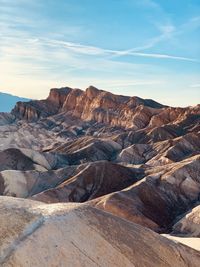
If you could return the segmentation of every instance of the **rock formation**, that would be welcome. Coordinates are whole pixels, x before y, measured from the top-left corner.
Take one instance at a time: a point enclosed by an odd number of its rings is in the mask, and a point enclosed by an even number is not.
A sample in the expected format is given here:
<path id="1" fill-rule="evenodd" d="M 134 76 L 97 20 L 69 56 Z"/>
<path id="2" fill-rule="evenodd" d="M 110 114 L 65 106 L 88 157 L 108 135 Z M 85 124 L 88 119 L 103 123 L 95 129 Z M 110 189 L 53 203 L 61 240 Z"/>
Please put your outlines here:
<path id="1" fill-rule="evenodd" d="M 25 102 L 18 102 L 11 113 L 0 113 L 0 192 L 3 210 L 9 210 L 8 214 L 12 213 L 15 205 L 19 220 L 16 227 L 21 231 L 19 235 L 23 242 L 18 238 L 1 243 L 7 246 L 1 255 L 2 266 L 25 266 L 26 262 L 35 266 L 54 266 L 56 257 L 59 261 L 59 266 L 65 266 L 65 259 L 70 266 L 89 266 L 121 266 L 121 262 L 126 266 L 199 266 L 199 254 L 188 248 L 177 244 L 157 234 L 158 233 L 198 249 L 198 245 L 191 245 L 199 242 L 199 208 L 192 209 L 199 205 L 200 185 L 200 105 L 182 108 L 165 106 L 150 99 L 117 95 L 90 86 L 85 91 L 68 87 L 51 89 L 48 99 Z M 83 248 L 83 244 L 89 239 L 89 231 L 94 231 L 94 239 Z M 54 231 L 56 240 L 45 236 L 48 231 Z M 44 242 L 48 248 L 50 257 L 46 258 L 47 249 L 42 249 Z M 73 222 L 78 219 L 81 213 L 84 221 Z M 15 199 L 9 197 L 28 198 L 30 200 Z M 78 229 L 76 235 L 70 223 Z M 15 226 L 13 221 L 7 229 L 11 229 Z M 103 244 L 98 252 L 93 249 Z M 76 244 L 81 235 L 81 244 Z M 63 244 L 63 251 L 57 243 Z M 34 237 L 35 243 L 29 243 Z M 116 232 L 121 236 L 115 237 Z M 186 236 L 191 242 L 187 243 Z M 154 246 L 150 246 L 155 239 Z M 153 230 L 156 234 L 145 228 Z M 109 238 L 104 237 L 105 232 Z"/>
<path id="2" fill-rule="evenodd" d="M 2 267 L 17 266 L 23 267 L 28 266 L 40 267 L 47 266 L 92 266 L 102 266 L 119 267 L 123 266 L 168 267 L 168 266 L 181 267 L 191 266 L 195 267 L 199 266 L 200 258 L 200 253 L 188 247 L 173 242 L 151 231 L 140 226 L 121 219 L 109 214 L 84 204 L 56 204 L 46 205 L 39 202 L 7 197 L 0 197 L 0 207 L 1 211 L 0 230 L 1 241 L 0 246 L 0 263 Z"/>
<path id="3" fill-rule="evenodd" d="M 190 211 L 185 214 L 184 215 L 180 220 L 173 225 L 173 230 L 172 234 L 174 234 L 184 236 L 200 237 L 200 205 L 198 205 Z"/>
<path id="4" fill-rule="evenodd" d="M 97 162 L 88 164 L 75 175 L 65 181 L 55 188 L 47 190 L 33 196 L 33 200 L 34 199 L 48 203 L 61 202 L 82 202 L 90 200 L 110 193 L 118 190 L 123 189 L 129 185 L 134 184 L 140 176 L 139 171 L 135 171 L 125 167 L 119 165 L 104 161 Z"/>

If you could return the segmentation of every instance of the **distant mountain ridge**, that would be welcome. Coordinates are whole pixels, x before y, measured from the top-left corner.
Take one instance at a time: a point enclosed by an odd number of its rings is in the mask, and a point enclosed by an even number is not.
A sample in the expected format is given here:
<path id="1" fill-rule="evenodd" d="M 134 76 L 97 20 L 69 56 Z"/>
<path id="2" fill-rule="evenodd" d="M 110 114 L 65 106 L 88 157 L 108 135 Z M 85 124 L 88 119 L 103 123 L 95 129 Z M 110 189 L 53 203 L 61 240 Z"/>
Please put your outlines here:
<path id="1" fill-rule="evenodd" d="M 135 96 L 132 97 L 113 94 L 104 90 L 100 90 L 93 86 L 89 86 L 85 91 L 78 89 L 73 89 L 69 87 L 55 88 L 51 89 L 48 97 L 44 100 L 37 100 L 24 103 L 19 101 L 11 113 L 20 119 L 24 119 L 30 121 L 34 121 L 64 112 L 69 114 L 75 118 L 78 118 L 84 121 L 92 121 L 109 124 L 113 126 L 132 127 L 133 125 L 132 120 L 137 113 L 141 114 L 138 116 L 146 116 L 146 113 L 153 115 L 157 114 L 161 109 L 167 107 L 151 99 L 145 99 Z M 137 124 L 140 123 L 136 116 Z M 146 122 L 142 122 L 143 125 Z M 148 121 L 149 115 L 147 119 Z"/>
<path id="2" fill-rule="evenodd" d="M 0 112 L 10 112 L 15 105 L 18 101 L 24 101 L 22 102 L 30 101 L 30 99 L 17 96 L 6 93 L 0 92 Z"/>

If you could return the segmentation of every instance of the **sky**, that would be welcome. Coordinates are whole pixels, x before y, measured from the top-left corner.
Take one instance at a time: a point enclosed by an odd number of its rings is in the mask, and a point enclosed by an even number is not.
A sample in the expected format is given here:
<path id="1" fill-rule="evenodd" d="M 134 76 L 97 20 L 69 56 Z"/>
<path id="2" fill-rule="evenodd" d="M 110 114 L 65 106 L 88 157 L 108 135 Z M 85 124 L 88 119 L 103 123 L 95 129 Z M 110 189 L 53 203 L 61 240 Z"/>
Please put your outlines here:
<path id="1" fill-rule="evenodd" d="M 50 88 L 69 86 L 75 88 L 85 89 L 90 85 L 118 94 L 150 98 L 171 106 L 186 106 L 200 103 L 200 0 L 194 0 L 51 0 L 0 0 L 0 91 L 34 99 L 46 98 Z"/>

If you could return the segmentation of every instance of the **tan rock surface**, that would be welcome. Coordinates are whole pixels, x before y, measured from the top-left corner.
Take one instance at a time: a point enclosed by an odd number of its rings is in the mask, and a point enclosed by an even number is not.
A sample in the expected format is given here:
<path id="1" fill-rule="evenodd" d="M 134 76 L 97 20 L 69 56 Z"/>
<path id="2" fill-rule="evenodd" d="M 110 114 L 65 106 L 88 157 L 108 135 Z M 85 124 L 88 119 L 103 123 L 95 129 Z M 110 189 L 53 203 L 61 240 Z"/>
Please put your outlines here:
<path id="1" fill-rule="evenodd" d="M 200 189 L 200 181 L 199 177 L 200 169 L 200 159 L 198 155 L 178 163 L 169 164 L 148 170 L 149 175 L 129 187 L 120 191 L 109 194 L 93 200 L 90 204 L 99 208 L 126 219 L 150 228 L 156 231 L 166 231 L 168 228 L 178 215 L 185 212 L 194 202 L 198 200 Z"/>
<path id="2" fill-rule="evenodd" d="M 185 237 L 175 236 L 167 234 L 164 234 L 162 235 L 176 242 L 178 242 L 194 249 L 200 251 L 200 238 L 190 237 Z"/>
<path id="3" fill-rule="evenodd" d="M 83 267 L 84 266 L 105 266 L 122 267 L 120 266 L 151 267 L 157 266 L 163 267 L 168 266 L 180 267 L 191 266 L 195 267 L 199 266 L 200 260 L 200 253 L 183 245 L 177 244 L 149 230 L 116 217 L 86 205 L 74 204 L 57 204 L 45 205 L 39 202 L 35 202 L 27 200 L 5 197 L 0 197 L 1 216 L 0 225 L 0 234 L 1 238 L 0 247 L 0 263 L 2 267 L 20 266 L 18 267 L 32 266 L 36 267 L 71 266 Z"/>
<path id="4" fill-rule="evenodd" d="M 198 205 L 190 211 L 185 214 L 173 227 L 173 233 L 183 236 L 188 237 L 200 237 L 200 205 Z M 200 238 L 199 240 L 199 246 L 200 244 Z"/>

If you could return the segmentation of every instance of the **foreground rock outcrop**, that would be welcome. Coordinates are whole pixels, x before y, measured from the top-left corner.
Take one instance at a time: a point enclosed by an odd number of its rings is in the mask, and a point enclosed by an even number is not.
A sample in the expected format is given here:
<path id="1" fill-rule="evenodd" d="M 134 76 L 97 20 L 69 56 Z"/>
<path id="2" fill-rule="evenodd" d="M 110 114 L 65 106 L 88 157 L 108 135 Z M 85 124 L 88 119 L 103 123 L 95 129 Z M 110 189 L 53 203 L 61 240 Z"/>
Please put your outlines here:
<path id="1" fill-rule="evenodd" d="M 179 267 L 191 266 L 195 267 L 199 266 L 200 258 L 200 253 L 188 247 L 173 242 L 151 231 L 140 226 L 121 219 L 109 214 L 84 204 L 56 204 L 46 205 L 39 202 L 8 197 L 0 197 L 0 207 L 1 211 L 0 230 L 1 241 L 0 246 L 0 263 L 2 267 L 18 266 L 22 267 L 29 266 L 39 267 L 48 266 L 75 266 L 79 267 L 88 266 L 123 266 L 150 267 L 159 266 L 166 267 L 170 266 Z"/>

